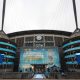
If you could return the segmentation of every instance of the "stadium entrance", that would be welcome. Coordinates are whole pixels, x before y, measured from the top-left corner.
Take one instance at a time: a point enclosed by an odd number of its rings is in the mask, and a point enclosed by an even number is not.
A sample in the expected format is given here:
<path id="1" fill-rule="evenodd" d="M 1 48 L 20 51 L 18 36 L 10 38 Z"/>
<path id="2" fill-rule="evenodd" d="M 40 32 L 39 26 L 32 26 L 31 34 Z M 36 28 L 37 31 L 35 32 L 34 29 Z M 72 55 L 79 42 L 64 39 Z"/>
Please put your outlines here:
<path id="1" fill-rule="evenodd" d="M 37 64 L 33 65 L 34 67 L 34 72 L 37 73 L 44 73 L 45 71 L 46 65 L 44 64 Z"/>

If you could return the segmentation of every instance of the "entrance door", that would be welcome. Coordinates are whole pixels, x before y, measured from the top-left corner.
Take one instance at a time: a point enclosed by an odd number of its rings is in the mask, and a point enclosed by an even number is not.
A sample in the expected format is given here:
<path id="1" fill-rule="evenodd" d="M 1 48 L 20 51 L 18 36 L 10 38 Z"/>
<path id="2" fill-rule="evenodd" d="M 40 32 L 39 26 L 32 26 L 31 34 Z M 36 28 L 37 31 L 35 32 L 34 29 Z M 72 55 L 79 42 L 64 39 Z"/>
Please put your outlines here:
<path id="1" fill-rule="evenodd" d="M 37 73 L 44 73 L 45 71 L 45 65 L 37 64 L 39 65 L 34 65 L 34 72 Z"/>

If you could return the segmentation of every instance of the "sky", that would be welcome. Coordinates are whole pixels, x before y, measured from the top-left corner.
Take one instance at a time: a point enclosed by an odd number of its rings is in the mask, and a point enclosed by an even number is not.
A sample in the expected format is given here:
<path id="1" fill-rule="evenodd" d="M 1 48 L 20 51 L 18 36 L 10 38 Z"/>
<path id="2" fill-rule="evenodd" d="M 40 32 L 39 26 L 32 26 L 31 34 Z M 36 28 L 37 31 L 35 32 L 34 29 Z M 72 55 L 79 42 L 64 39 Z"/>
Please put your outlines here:
<path id="1" fill-rule="evenodd" d="M 5 15 L 4 26 L 4 30 L 6 33 L 10 33 L 19 31 L 30 30 L 57 30 L 66 31 L 73 32 L 75 29 L 76 28 L 74 16 L 73 7 L 72 0 L 6 0 L 6 6 Z M 77 11 L 78 19 L 78 24 L 80 28 L 80 0 L 75 0 L 76 2 Z M 2 13 L 3 0 L 0 0 L 0 29 L 1 29 Z"/>

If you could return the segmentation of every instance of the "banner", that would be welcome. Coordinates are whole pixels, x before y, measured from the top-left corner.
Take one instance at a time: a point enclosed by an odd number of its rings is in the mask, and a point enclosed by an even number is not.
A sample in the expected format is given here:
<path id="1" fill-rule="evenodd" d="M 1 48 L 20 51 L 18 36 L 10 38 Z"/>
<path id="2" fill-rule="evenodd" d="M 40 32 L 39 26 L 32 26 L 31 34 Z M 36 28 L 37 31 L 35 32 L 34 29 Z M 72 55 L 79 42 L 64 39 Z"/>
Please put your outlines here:
<path id="1" fill-rule="evenodd" d="M 26 70 L 26 68 L 30 66 L 31 67 L 30 65 L 33 65 L 33 64 L 44 64 L 44 65 L 47 65 L 47 67 L 52 67 L 52 66 L 60 67 L 60 60 L 59 60 L 59 51 L 58 51 L 58 48 L 53 48 L 53 49 L 46 49 L 44 48 L 44 49 L 21 49 L 21 51 L 20 51 L 20 64 L 19 64 L 19 69 L 23 71 Z M 29 66 L 28 65 L 29 65 Z"/>

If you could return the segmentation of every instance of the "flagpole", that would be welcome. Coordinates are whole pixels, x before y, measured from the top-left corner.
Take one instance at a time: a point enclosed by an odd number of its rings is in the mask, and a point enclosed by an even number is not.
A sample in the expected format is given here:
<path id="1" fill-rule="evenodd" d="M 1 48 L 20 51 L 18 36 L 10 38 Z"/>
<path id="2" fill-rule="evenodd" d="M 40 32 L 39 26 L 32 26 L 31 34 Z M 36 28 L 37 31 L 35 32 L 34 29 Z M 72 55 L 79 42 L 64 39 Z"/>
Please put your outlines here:
<path id="1" fill-rule="evenodd" d="M 3 5 L 2 16 L 2 22 L 1 31 L 3 31 L 4 25 L 4 23 L 5 13 L 6 1 L 7 0 L 3 0 Z M 3 63 L 3 69 L 5 70 L 4 73 L 5 73 L 6 69 L 4 69 L 4 67 L 7 67 L 5 66 L 4 65 Z"/>
<path id="2" fill-rule="evenodd" d="M 75 0 L 72 0 L 73 4 L 74 15 L 75 19 L 76 26 L 76 30 L 79 29 L 78 26 L 77 16 L 76 5 Z"/>
<path id="3" fill-rule="evenodd" d="M 4 25 L 4 23 L 5 13 L 6 1 L 7 0 L 3 0 L 3 6 L 2 17 L 2 24 L 1 31 L 3 31 Z"/>

